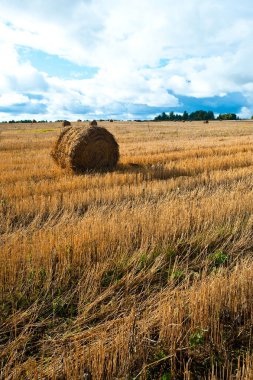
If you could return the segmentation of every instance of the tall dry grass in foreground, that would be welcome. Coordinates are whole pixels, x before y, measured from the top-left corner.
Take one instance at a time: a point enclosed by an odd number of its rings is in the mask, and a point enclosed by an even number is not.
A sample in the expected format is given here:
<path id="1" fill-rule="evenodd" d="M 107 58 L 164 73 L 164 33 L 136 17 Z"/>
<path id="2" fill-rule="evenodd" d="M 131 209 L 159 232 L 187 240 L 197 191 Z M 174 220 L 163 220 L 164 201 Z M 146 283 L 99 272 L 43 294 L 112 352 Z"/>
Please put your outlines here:
<path id="1" fill-rule="evenodd" d="M 103 123 L 115 136 L 120 144 L 121 162 L 114 172 L 82 175 L 70 175 L 56 167 L 49 154 L 52 142 L 56 138 L 60 125 L 0 125 L 0 346 L 0 378 L 5 379 L 96 379 L 186 379 L 242 379 L 253 379 L 252 329 L 253 315 L 253 146 L 252 141 L 253 123 L 216 122 L 207 124 L 199 123 Z"/>

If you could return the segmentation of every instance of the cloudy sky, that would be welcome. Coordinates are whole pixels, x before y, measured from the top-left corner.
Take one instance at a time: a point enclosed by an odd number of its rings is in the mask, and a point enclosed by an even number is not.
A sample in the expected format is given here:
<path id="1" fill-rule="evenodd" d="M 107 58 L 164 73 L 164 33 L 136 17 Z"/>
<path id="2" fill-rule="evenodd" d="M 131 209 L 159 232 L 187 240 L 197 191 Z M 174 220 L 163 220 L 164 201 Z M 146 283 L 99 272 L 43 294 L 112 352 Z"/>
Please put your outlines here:
<path id="1" fill-rule="evenodd" d="M 101 119 L 106 118 L 129 119 L 149 119 L 162 112 L 174 112 L 191 111 L 199 109 L 212 110 L 216 113 L 225 112 L 234 112 L 248 118 L 253 114 L 253 9 L 251 0 L 63 0 L 0 0 L 0 120 L 29 118 L 54 120 L 59 119 Z"/>

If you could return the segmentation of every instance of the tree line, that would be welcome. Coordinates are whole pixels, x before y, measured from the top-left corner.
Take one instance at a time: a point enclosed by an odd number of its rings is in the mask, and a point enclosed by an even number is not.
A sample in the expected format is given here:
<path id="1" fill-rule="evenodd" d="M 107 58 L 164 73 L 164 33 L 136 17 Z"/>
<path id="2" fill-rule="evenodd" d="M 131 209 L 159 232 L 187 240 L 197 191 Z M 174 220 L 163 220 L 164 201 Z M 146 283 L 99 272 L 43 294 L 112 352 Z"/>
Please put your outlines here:
<path id="1" fill-rule="evenodd" d="M 174 113 L 173 111 L 169 113 L 164 112 L 154 118 L 153 121 L 198 121 L 221 120 L 239 120 L 239 117 L 234 113 L 228 113 L 220 114 L 215 118 L 213 111 L 198 110 L 191 113 L 184 111 L 183 114 Z M 14 120 L 4 121 L 1 123 L 47 123 L 49 120 L 34 120 L 36 119 L 30 120 Z M 98 121 L 108 121 L 113 122 L 113 119 L 101 119 Z M 133 120 L 137 122 L 148 121 L 146 120 L 139 120 Z M 56 122 L 61 122 L 64 120 L 56 120 Z M 251 119 L 253 119 L 253 115 L 252 117 Z M 79 122 L 82 120 L 78 120 Z"/>
<path id="2" fill-rule="evenodd" d="M 178 114 L 173 112 L 173 111 L 168 114 L 164 112 L 154 118 L 154 121 L 204 121 L 215 120 L 215 116 L 214 115 L 213 111 L 209 111 L 200 110 L 190 113 L 186 111 L 183 112 L 183 114 Z M 238 118 L 236 114 L 232 113 L 228 113 L 226 114 L 219 114 L 219 115 L 216 119 L 219 120 L 237 120 Z"/>
<path id="3" fill-rule="evenodd" d="M 27 119 L 23 119 L 25 120 L 14 120 L 4 121 L 0 123 L 11 123 L 9 124 L 16 123 L 27 123 L 25 124 L 32 123 L 46 123 L 49 121 L 45 120 L 38 120 L 38 121 L 34 119 L 33 120 Z"/>

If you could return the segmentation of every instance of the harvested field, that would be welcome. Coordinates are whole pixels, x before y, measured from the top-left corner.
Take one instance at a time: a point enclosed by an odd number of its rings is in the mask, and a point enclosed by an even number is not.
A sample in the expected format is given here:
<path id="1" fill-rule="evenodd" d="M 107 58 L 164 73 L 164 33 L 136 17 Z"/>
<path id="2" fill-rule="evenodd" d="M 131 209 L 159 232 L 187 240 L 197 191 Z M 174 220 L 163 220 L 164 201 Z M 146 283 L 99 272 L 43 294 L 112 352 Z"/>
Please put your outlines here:
<path id="1" fill-rule="evenodd" d="M 94 380 L 115 379 L 168 379 L 249 380 L 253 378 L 252 328 L 253 320 L 253 122 L 244 122 L 140 123 L 108 122 L 100 123 L 115 136 L 120 146 L 121 159 L 117 168 L 112 172 L 80 175 L 66 173 L 57 167 L 50 156 L 50 149 L 60 131 L 61 123 L 33 124 L 0 124 L 0 379 L 90 379 Z"/>

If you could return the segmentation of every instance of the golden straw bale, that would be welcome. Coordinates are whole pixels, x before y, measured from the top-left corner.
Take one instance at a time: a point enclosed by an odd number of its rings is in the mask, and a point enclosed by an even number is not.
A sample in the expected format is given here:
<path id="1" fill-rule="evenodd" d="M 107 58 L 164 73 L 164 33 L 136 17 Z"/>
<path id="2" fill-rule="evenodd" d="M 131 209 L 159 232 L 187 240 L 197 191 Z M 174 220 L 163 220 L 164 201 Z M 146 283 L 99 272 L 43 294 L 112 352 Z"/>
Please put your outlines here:
<path id="1" fill-rule="evenodd" d="M 90 122 L 89 125 L 92 126 L 97 126 L 97 122 L 98 121 L 94 120 Z"/>
<path id="2" fill-rule="evenodd" d="M 109 131 L 104 128 L 96 126 L 81 126 L 75 127 L 71 126 L 63 129 L 60 134 L 55 144 L 51 153 L 52 156 L 58 165 L 63 168 L 76 172 L 82 172 L 91 170 L 106 169 L 106 168 L 110 169 L 115 167 L 119 159 L 119 147 L 113 135 Z"/>
<path id="3" fill-rule="evenodd" d="M 64 120 L 62 123 L 62 125 L 63 127 L 68 126 L 72 125 L 71 124 L 68 120 Z"/>

